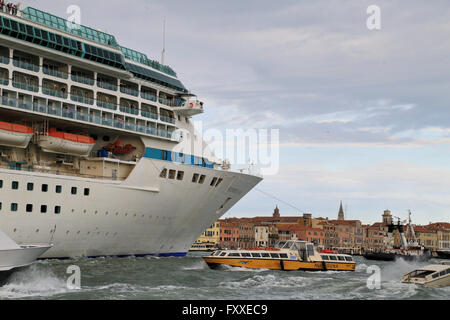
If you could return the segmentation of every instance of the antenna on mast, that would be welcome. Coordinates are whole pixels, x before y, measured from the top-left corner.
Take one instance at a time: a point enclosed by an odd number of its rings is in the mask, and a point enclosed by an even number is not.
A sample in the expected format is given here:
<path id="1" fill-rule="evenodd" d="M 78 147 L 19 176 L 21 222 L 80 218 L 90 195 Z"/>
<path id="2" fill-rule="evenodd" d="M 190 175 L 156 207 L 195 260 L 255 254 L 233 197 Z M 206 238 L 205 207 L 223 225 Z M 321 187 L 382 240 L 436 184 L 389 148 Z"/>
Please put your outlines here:
<path id="1" fill-rule="evenodd" d="M 161 64 L 164 65 L 165 63 L 165 56 L 166 40 L 166 20 L 164 17 L 163 24 L 163 47 L 161 60 Z"/>

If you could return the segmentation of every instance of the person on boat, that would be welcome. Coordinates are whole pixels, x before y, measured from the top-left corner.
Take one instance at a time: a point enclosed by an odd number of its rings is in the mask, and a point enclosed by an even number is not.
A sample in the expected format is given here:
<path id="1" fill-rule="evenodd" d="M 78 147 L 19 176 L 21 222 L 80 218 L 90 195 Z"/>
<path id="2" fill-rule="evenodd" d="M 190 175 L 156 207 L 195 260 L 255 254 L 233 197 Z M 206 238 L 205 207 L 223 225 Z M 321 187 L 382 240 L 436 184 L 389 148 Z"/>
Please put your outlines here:
<path id="1" fill-rule="evenodd" d="M 2 13 L 4 10 L 4 4 L 3 0 L 0 0 L 0 9 Z"/>

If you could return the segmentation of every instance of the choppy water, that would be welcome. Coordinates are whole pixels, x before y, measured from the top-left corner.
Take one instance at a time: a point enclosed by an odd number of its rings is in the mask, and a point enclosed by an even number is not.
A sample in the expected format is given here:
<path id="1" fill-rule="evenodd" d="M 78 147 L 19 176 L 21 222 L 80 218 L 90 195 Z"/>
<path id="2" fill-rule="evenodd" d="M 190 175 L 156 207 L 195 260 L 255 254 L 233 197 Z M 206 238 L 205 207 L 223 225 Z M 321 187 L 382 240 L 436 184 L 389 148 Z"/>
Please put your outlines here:
<path id="1" fill-rule="evenodd" d="M 334 300 L 343 299 L 450 299 L 450 288 L 428 288 L 400 283 L 401 276 L 419 266 L 423 266 L 428 263 L 412 263 L 403 261 L 391 262 L 378 262 L 368 261 L 361 257 L 356 258 L 358 264 L 356 272 L 304 272 L 300 271 L 290 272 L 225 268 L 224 270 L 210 270 L 201 258 L 201 254 L 195 253 L 183 258 L 107 258 L 60 261 L 41 261 L 26 270 L 16 273 L 5 286 L 0 288 L 0 299 L 138 299 L 161 300 L 270 300 L 278 299 L 287 300 L 322 299 Z M 368 275 L 367 267 L 375 264 L 381 268 L 381 290 L 370 290 L 367 286 Z M 68 289 L 67 280 L 70 275 L 65 272 L 70 265 L 78 265 L 81 270 L 81 289 L 77 290 Z"/>

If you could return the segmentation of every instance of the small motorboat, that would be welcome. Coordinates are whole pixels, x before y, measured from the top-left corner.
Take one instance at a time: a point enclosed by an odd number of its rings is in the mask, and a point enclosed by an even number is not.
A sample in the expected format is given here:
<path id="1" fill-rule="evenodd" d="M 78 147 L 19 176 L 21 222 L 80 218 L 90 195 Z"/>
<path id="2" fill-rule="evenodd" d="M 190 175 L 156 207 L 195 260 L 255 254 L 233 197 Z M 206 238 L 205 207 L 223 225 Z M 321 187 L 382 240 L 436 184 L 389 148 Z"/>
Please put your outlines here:
<path id="1" fill-rule="evenodd" d="M 0 121 L 0 145 L 2 146 L 20 148 L 25 149 L 29 144 L 34 134 L 34 130 L 30 127 L 23 125 L 12 123 Z"/>
<path id="2" fill-rule="evenodd" d="M 63 154 L 79 156 L 88 156 L 91 152 L 95 144 L 94 139 L 88 136 L 58 131 L 58 130 L 54 128 L 50 128 L 48 134 L 43 134 L 38 137 L 38 144 L 44 152 Z"/>
<path id="3" fill-rule="evenodd" d="M 120 155 L 124 155 L 129 154 L 133 152 L 137 149 L 136 147 L 130 144 L 122 145 L 124 144 L 120 141 L 115 141 L 117 142 L 108 145 L 103 148 L 106 151 L 111 152 L 114 154 Z"/>
<path id="4" fill-rule="evenodd" d="M 405 283 L 423 285 L 427 287 L 441 287 L 450 286 L 450 263 L 444 262 L 446 263 L 429 265 L 425 267 L 417 269 L 404 275 L 401 282 Z"/>
<path id="5" fill-rule="evenodd" d="M 54 245 L 48 244 L 27 244 L 19 245 L 0 230 L 0 285 L 4 284 L 13 273 L 31 265 L 41 256 Z"/>
<path id="6" fill-rule="evenodd" d="M 352 256 L 348 255 L 331 253 L 319 253 L 315 248 L 313 244 L 309 242 L 294 240 L 280 242 L 273 248 L 255 248 L 248 250 L 221 250 L 215 251 L 212 255 L 203 258 L 210 268 L 215 269 L 222 265 L 252 269 L 263 269 L 289 271 L 303 270 L 308 271 L 355 271 L 356 264 Z"/>
<path id="7" fill-rule="evenodd" d="M 190 249 L 189 251 L 193 252 L 197 251 L 204 252 L 212 252 L 217 250 L 217 248 L 216 244 L 207 242 L 205 243 L 194 243 Z"/>

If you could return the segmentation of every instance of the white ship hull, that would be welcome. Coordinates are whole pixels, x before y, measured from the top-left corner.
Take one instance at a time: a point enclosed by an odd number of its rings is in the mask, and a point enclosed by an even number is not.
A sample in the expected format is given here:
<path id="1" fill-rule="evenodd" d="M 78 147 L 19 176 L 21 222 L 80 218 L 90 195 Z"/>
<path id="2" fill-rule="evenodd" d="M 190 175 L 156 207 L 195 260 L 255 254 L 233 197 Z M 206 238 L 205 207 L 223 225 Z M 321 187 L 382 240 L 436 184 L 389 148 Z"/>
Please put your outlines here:
<path id="1" fill-rule="evenodd" d="M 53 229 L 57 226 L 53 239 L 54 247 L 45 254 L 45 258 L 143 255 L 182 256 L 186 254 L 191 246 L 206 228 L 217 220 L 256 185 L 261 181 L 259 177 L 149 159 L 142 159 L 128 178 L 124 181 L 103 181 L 73 177 L 0 169 L 0 180 L 3 180 L 3 187 L 0 191 L 0 200 L 2 207 L 0 214 L 0 224 L 4 232 L 18 243 L 45 243 L 50 241 Z M 158 176 L 163 168 L 185 171 L 185 177 L 183 181 L 165 179 Z M 194 173 L 205 174 L 207 178 L 204 184 L 192 183 L 191 178 Z M 217 187 L 211 187 L 210 182 L 213 177 L 221 177 L 224 181 Z M 22 191 L 30 181 L 35 184 L 34 191 Z M 21 190 L 11 190 L 11 181 L 18 181 Z M 55 193 L 55 185 L 62 185 L 62 194 Z M 26 209 L 27 204 L 33 204 L 33 212 L 27 214 Z M 11 212 L 11 203 L 18 203 L 17 212 Z M 41 192 L 41 184 L 48 184 L 48 192 Z M 56 215 L 53 209 L 57 206 L 61 206 L 61 213 Z M 71 195 L 71 187 L 77 187 L 77 195 Z M 47 205 L 47 213 L 41 213 L 41 205 Z M 89 196 L 85 196 L 83 192 L 84 188 L 89 188 Z"/>

